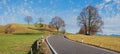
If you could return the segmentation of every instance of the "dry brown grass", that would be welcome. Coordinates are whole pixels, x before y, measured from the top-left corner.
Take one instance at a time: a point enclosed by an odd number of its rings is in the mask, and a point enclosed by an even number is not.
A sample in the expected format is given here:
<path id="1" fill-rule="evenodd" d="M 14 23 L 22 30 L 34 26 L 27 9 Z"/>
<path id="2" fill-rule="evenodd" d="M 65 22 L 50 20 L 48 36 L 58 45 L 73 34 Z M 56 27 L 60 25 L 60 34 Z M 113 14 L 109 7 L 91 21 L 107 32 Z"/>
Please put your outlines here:
<path id="1" fill-rule="evenodd" d="M 34 32 L 35 33 L 39 32 L 39 31 L 31 29 L 29 29 L 35 27 L 33 25 L 29 25 L 17 24 L 7 24 L 9 25 L 1 26 L 0 29 L 0 33 L 4 33 L 4 31 L 6 28 L 7 27 L 10 25 L 14 28 L 15 31 L 12 33 L 29 33 Z"/>
<path id="2" fill-rule="evenodd" d="M 43 42 L 42 45 L 44 53 L 45 54 L 50 54 L 50 52 L 49 47 L 48 47 L 46 42 Z"/>
<path id="3" fill-rule="evenodd" d="M 82 38 L 83 39 L 83 43 L 85 43 L 90 44 L 95 46 L 104 48 L 109 49 L 115 51 L 120 52 L 120 37 L 104 36 L 93 36 L 79 35 L 80 34 L 75 35 L 71 34 L 67 34 L 67 37 L 72 40 L 80 42 L 82 42 Z"/>
<path id="4" fill-rule="evenodd" d="M 50 27 L 46 24 L 43 24 L 43 26 L 41 30 L 40 27 L 35 27 L 35 25 L 31 25 L 23 24 L 8 24 L 9 25 L 1 26 L 0 27 L 0 33 L 4 33 L 4 30 L 10 25 L 11 25 L 12 29 L 13 27 L 15 31 L 12 33 L 39 33 L 40 31 L 44 31 L 46 33 L 50 33 L 56 31 L 56 29 L 54 28 L 48 28 Z"/>

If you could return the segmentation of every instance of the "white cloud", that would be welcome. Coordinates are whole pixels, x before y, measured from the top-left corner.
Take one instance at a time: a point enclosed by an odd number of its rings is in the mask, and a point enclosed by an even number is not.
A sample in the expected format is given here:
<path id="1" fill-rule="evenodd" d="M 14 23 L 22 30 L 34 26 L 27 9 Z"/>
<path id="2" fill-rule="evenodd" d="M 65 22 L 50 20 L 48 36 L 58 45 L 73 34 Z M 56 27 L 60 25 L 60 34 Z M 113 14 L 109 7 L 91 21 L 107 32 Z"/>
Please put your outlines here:
<path id="1" fill-rule="evenodd" d="M 73 0 L 69 0 L 69 3 L 74 4 Z"/>
<path id="2" fill-rule="evenodd" d="M 77 8 L 79 9 L 74 9 L 71 11 L 76 12 L 77 12 L 81 9 Z"/>
<path id="3" fill-rule="evenodd" d="M 109 34 L 107 35 L 112 34 L 120 34 L 120 22 L 119 24 L 120 18 L 120 13 L 119 13 L 113 17 L 109 18 L 105 18 L 103 19 L 104 21 L 104 26 L 103 33 L 105 34 Z"/>
<path id="4" fill-rule="evenodd" d="M 53 4 L 53 0 L 50 0 L 50 4 L 52 5 Z"/>
<path id="5" fill-rule="evenodd" d="M 120 4 L 120 0 L 113 0 L 115 2 L 113 3 L 117 3 Z"/>
<path id="6" fill-rule="evenodd" d="M 100 16 L 101 14 L 104 22 L 104 23 L 103 33 L 101 34 L 108 34 L 106 35 L 115 34 L 120 34 L 120 22 L 119 24 L 120 18 L 120 0 L 112 0 L 114 1 L 110 0 L 104 0 L 104 2 L 97 5 L 97 8 L 100 8 L 98 10 L 100 14 Z M 112 1 L 112 2 L 111 3 L 111 1 Z M 110 2 L 110 3 L 109 4 L 109 2 Z M 104 10 L 104 11 L 103 12 L 103 10 Z"/>
<path id="7" fill-rule="evenodd" d="M 105 5 L 105 3 L 102 3 L 96 6 L 100 8 L 98 9 L 102 9 Z"/>
<path id="8" fill-rule="evenodd" d="M 3 4 L 6 5 L 7 4 L 7 0 L 3 0 Z"/>
<path id="9" fill-rule="evenodd" d="M 105 2 L 110 2 L 112 0 L 105 0 Z"/>
<path id="10" fill-rule="evenodd" d="M 114 0 L 111 2 L 110 2 L 111 0 L 109 1 L 110 3 L 109 3 L 105 1 L 96 5 L 100 14 L 104 17 L 110 17 L 116 15 L 116 13 L 120 13 L 120 0 Z M 103 10 L 104 10 L 104 11 L 103 12 Z"/>
<path id="11" fill-rule="evenodd" d="M 4 19 L 1 15 L 0 17 L 0 24 L 3 25 L 4 25 Z"/>
<path id="12" fill-rule="evenodd" d="M 42 0 L 37 1 L 40 3 L 42 3 Z"/>
<path id="13" fill-rule="evenodd" d="M 24 0 L 24 2 L 27 2 L 29 0 Z"/>

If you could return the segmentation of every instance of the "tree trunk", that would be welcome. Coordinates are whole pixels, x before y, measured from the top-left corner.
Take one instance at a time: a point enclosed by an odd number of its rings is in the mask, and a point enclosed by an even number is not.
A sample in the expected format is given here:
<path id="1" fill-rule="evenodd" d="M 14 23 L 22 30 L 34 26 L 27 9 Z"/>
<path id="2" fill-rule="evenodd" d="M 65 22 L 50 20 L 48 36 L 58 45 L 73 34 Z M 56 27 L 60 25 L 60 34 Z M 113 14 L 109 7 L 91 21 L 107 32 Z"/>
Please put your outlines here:
<path id="1" fill-rule="evenodd" d="M 29 26 L 29 21 L 28 24 Z"/>
<path id="2" fill-rule="evenodd" d="M 58 33 L 59 29 L 59 28 L 56 28 Z"/>
<path id="3" fill-rule="evenodd" d="M 85 29 L 84 33 L 85 31 L 85 35 L 87 35 L 87 28 L 86 23 L 84 26 L 85 26 L 84 30 Z"/>
<path id="4" fill-rule="evenodd" d="M 89 20 L 88 25 L 89 23 L 88 27 L 89 31 L 88 29 L 88 35 L 92 34 L 91 33 L 91 12 L 89 8 L 89 17 L 88 22 Z"/>

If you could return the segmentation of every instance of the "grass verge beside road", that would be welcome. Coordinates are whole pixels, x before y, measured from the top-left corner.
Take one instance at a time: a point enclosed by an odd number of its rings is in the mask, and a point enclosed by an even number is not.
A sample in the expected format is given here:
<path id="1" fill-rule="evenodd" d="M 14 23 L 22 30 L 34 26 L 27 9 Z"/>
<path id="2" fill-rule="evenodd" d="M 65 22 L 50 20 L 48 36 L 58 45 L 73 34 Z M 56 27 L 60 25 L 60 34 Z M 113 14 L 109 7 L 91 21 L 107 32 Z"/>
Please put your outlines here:
<path id="1" fill-rule="evenodd" d="M 80 42 L 84 41 L 82 42 L 88 44 L 93 45 L 99 47 L 105 48 L 111 50 L 115 51 L 120 53 L 120 37 L 106 36 L 88 36 L 82 35 L 76 34 L 78 35 L 71 34 L 67 34 L 67 37 L 72 40 L 79 42 Z"/>
<path id="2" fill-rule="evenodd" d="M 15 34 L 0 34 L 0 54 L 27 54 L 30 49 L 30 48 L 34 41 L 40 37 L 40 36 L 44 35 L 45 37 L 45 34 L 33 34 L 35 35 L 29 34 L 21 34 L 23 35 Z"/>

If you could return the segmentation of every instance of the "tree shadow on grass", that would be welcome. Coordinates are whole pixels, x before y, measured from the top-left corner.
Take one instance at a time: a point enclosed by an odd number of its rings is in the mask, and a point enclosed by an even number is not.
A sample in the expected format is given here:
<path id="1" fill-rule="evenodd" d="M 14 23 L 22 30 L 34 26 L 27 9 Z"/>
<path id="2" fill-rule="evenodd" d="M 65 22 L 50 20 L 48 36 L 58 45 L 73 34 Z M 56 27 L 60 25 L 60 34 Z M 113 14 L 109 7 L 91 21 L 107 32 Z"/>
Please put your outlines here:
<path id="1" fill-rule="evenodd" d="M 42 33 L 15 33 L 12 35 L 40 35 L 44 33 Z"/>
<path id="2" fill-rule="evenodd" d="M 37 41 L 39 40 L 36 40 L 32 45 L 30 51 L 26 54 L 45 54 L 44 53 L 42 46 L 37 46 Z M 39 44 L 42 44 L 40 41 Z M 31 53 L 31 49 L 32 49 L 32 53 Z M 37 47 L 38 47 L 38 48 L 37 49 Z"/>
<path id="3" fill-rule="evenodd" d="M 29 28 L 29 29 L 41 31 L 45 31 L 54 32 L 50 30 L 49 29 L 41 28 L 33 29 L 35 28 L 33 28 Z"/>
<path id="4" fill-rule="evenodd" d="M 33 54 L 40 54 L 38 53 L 37 44 L 37 39 L 32 45 L 31 47 L 32 49 Z M 31 54 L 31 49 L 30 51 L 26 54 Z"/>

